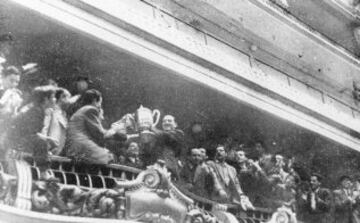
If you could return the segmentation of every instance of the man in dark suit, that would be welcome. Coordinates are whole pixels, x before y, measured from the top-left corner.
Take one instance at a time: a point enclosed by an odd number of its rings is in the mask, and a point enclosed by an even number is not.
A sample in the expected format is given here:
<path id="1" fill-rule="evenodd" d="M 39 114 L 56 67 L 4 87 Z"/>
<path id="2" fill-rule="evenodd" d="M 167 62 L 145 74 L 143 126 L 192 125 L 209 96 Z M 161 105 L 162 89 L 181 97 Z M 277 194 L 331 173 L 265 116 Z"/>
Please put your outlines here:
<path id="1" fill-rule="evenodd" d="M 197 166 L 200 164 L 202 158 L 201 153 L 198 148 L 194 148 L 190 150 L 192 151 L 191 152 L 190 156 L 187 161 L 182 168 L 179 175 L 180 175 L 180 181 L 188 190 L 192 190 L 192 189 L 194 185 L 194 177 Z"/>
<path id="2" fill-rule="evenodd" d="M 299 206 L 300 211 L 299 216 L 300 219 L 307 223 L 332 223 L 331 212 L 331 204 L 332 198 L 330 190 L 326 188 L 321 187 L 322 176 L 318 174 L 312 174 L 310 180 L 310 190 L 299 197 Z"/>
<path id="3" fill-rule="evenodd" d="M 356 203 L 356 201 L 354 197 L 351 179 L 349 176 L 345 175 L 341 177 L 340 178 L 340 188 L 335 190 L 334 189 L 333 195 L 334 193 L 334 205 L 335 203 L 334 217 L 335 223 L 352 223 L 352 214 L 354 206 Z"/>
<path id="4" fill-rule="evenodd" d="M 107 130 L 102 127 L 101 119 L 102 97 L 99 91 L 93 89 L 85 91 L 83 98 L 83 102 L 84 106 L 79 109 L 71 118 L 68 125 L 66 143 L 66 156 L 67 156 L 81 162 L 89 162 L 97 164 L 107 164 L 113 160 L 113 155 L 103 146 L 106 139 L 114 138 L 116 135 L 119 140 L 126 140 L 126 134 L 121 134 L 113 127 Z"/>
<path id="5" fill-rule="evenodd" d="M 130 142 L 128 148 L 126 152 L 126 156 L 124 161 L 124 165 L 141 169 L 143 168 L 143 163 L 139 156 L 139 152 L 140 150 L 139 146 L 137 142 Z"/>
<path id="6" fill-rule="evenodd" d="M 168 170 L 171 172 L 173 179 L 179 179 L 180 165 L 181 164 L 180 159 L 182 154 L 184 154 L 184 132 L 178 128 L 178 126 L 174 116 L 170 115 L 165 115 L 162 121 L 162 130 L 152 127 L 152 130 L 155 134 L 155 140 L 152 142 L 144 144 L 144 148 L 143 159 L 146 166 L 150 165 L 154 163 L 158 160 L 162 160 L 165 164 Z"/>

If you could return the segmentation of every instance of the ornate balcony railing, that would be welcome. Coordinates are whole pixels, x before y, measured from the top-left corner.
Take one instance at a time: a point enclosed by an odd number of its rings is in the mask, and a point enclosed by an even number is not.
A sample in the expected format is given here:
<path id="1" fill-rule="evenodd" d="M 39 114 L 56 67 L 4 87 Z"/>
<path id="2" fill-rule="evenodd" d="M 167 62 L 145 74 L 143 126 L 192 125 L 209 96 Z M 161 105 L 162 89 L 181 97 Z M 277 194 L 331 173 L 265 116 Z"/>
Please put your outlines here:
<path id="1" fill-rule="evenodd" d="M 1 163 L 0 170 L 0 203 L 15 207 L 22 210 L 26 213 L 39 212 L 46 214 L 86 218 L 119 219 L 127 221 L 152 222 L 257 222 L 277 222 L 278 217 L 287 219 L 287 222 L 294 222 L 294 217 L 292 213 L 284 211 L 276 212 L 259 208 L 249 211 L 244 211 L 238 205 L 220 204 L 178 188 L 170 179 L 170 175 L 165 168 L 155 164 L 143 170 L 121 165 L 98 165 L 73 162 L 69 159 L 61 157 L 52 157 L 50 167 L 47 171 L 48 178 L 44 180 L 40 178 L 40 169 L 31 157 L 24 160 L 11 160 Z M 5 216 L 6 211 L 0 206 L 0 216 Z M 19 213 L 21 217 L 26 218 Z"/>

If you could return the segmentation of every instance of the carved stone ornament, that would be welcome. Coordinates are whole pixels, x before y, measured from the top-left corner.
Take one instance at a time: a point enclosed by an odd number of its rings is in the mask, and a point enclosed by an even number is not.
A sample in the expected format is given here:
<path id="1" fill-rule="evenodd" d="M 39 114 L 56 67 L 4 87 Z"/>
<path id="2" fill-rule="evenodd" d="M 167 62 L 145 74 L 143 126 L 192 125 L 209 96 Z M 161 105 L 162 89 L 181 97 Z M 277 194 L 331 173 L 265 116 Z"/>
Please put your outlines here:
<path id="1" fill-rule="evenodd" d="M 16 171 L 10 171 L 12 175 L 0 168 L 0 216 L 3 206 L 13 206 L 18 209 L 33 212 L 39 212 L 52 215 L 73 216 L 85 219 L 87 218 L 128 220 L 132 222 L 187 223 L 254 222 L 277 222 L 296 223 L 296 217 L 291 210 L 282 208 L 266 217 L 260 210 L 253 210 L 245 212 L 240 209 L 234 212 L 225 204 L 221 204 L 211 201 L 211 208 L 204 208 L 200 201 L 193 197 L 184 194 L 170 181 L 170 175 L 165 166 L 158 164 L 148 167 L 145 171 L 139 172 L 134 180 L 129 180 L 122 178 L 110 178 L 116 182 L 109 187 L 97 188 L 90 186 L 82 186 L 78 183 L 70 184 L 58 177 L 49 169 L 49 177 L 44 180 L 38 180 L 37 167 L 31 166 L 22 160 L 15 160 L 13 163 Z M 63 173 L 78 177 L 75 171 Z M 131 171 L 125 167 L 123 171 Z"/>
<path id="2" fill-rule="evenodd" d="M 31 198 L 32 210 L 40 212 L 73 216 L 135 220 L 143 222 L 162 222 L 166 223 L 189 222 L 218 222 L 215 217 L 210 215 L 204 211 L 194 207 L 193 201 L 181 193 L 170 181 L 170 174 L 165 167 L 155 164 L 139 174 L 135 180 L 131 181 L 117 181 L 116 188 L 108 189 L 82 188 L 74 185 L 67 185 L 61 184 L 57 178 L 51 178 L 34 182 Z"/>

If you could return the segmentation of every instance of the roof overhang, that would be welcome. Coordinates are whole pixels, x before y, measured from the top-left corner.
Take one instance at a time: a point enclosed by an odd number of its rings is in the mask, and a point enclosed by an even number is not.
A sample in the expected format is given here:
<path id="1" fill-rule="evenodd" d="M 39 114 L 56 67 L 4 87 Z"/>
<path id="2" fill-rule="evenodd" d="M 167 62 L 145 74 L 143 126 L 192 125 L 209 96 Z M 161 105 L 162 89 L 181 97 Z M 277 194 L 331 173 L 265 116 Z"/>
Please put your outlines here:
<path id="1" fill-rule="evenodd" d="M 359 129 L 357 123 L 343 121 L 348 120 L 346 116 L 334 117 L 340 114 L 332 107 L 328 107 L 333 114 L 328 117 L 324 115 L 327 109 L 318 104 L 302 91 L 294 91 L 286 85 L 278 85 L 283 84 L 280 73 L 273 69 L 257 62 L 247 55 L 218 40 L 174 19 L 157 8 L 141 1 L 125 0 L 120 1 L 112 0 L 99 1 L 93 0 L 70 0 L 65 1 L 59 0 L 29 0 L 25 1 L 19 0 L 11 0 L 27 8 L 35 11 L 55 21 L 104 43 L 150 62 L 158 66 L 165 67 L 182 77 L 199 83 L 247 104 L 320 134 L 339 143 L 356 150 L 360 151 L 360 140 L 349 134 L 349 129 Z M 314 109 L 324 109 L 323 114 L 316 113 L 302 105 L 302 101 L 313 103 Z M 284 79 L 287 84 L 289 79 Z M 288 97 L 293 97 L 292 101 Z"/>

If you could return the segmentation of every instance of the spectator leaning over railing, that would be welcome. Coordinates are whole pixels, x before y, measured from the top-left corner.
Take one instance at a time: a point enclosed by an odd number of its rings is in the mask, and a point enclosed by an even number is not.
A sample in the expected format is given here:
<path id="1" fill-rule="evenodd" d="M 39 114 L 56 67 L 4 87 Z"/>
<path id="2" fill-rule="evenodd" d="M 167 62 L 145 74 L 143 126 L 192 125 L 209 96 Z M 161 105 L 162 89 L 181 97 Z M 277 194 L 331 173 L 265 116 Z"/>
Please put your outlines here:
<path id="1" fill-rule="evenodd" d="M 112 154 L 103 146 L 106 139 L 115 138 L 121 141 L 126 141 L 127 136 L 116 129 L 116 125 L 114 125 L 108 130 L 103 128 L 101 121 L 102 97 L 101 93 L 96 90 L 92 89 L 85 92 L 82 99 L 83 105 L 70 119 L 68 127 L 65 148 L 65 155 L 80 162 L 89 162 L 99 164 L 107 164 L 113 161 L 114 158 Z"/>

